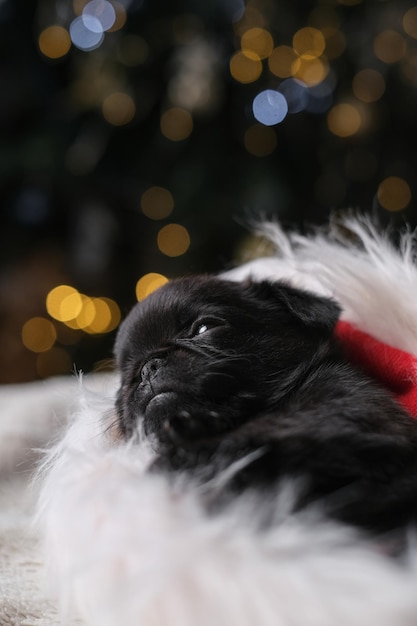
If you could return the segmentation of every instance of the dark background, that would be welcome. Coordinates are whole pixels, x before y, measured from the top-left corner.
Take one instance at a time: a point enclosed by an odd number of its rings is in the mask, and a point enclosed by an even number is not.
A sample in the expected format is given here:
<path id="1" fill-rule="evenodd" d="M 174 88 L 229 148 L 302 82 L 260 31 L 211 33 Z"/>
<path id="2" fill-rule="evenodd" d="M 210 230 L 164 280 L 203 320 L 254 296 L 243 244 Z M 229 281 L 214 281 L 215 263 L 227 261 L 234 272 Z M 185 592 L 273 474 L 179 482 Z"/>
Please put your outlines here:
<path id="1" fill-rule="evenodd" d="M 115 331 L 93 333 L 71 327 L 50 317 L 45 306 L 47 294 L 57 285 L 69 284 L 88 296 L 103 296 L 116 301 L 123 316 L 136 301 L 135 286 L 140 277 L 152 271 L 171 277 L 184 273 L 218 270 L 249 256 L 254 242 L 246 225 L 255 217 L 279 218 L 285 226 L 303 229 L 326 222 L 330 213 L 353 207 L 397 228 L 416 225 L 417 13 L 414 2 L 371 0 L 319 1 L 269 0 L 120 0 L 113 3 L 119 20 L 96 49 L 84 52 L 73 44 L 57 58 L 50 58 L 51 48 L 42 51 L 41 34 L 53 24 L 67 29 L 86 3 L 81 0 L 0 0 L 0 342 L 0 383 L 26 381 L 80 369 L 100 368 L 110 355 Z M 322 80 L 302 86 L 304 103 L 277 125 L 265 126 L 255 120 L 251 102 L 263 89 L 281 89 L 286 78 L 272 73 L 268 59 L 246 52 L 262 69 L 258 79 L 244 82 L 231 75 L 230 60 L 241 48 L 242 36 L 252 28 L 261 28 L 272 36 L 273 47 L 292 46 L 295 33 L 308 25 L 322 32 L 327 45 L 319 57 L 327 70 Z M 168 189 L 175 205 L 170 215 L 158 220 L 147 217 L 142 210 L 143 192 L 155 186 Z M 170 257 L 157 247 L 158 231 L 172 223 L 185 227 L 191 242 L 185 253 Z M 56 341 L 33 350 L 24 345 L 22 330 L 28 320 L 41 317 L 53 324 Z M 184 110 L 193 124 L 192 133 L 176 141 L 161 132 L 161 116 L 174 107 Z M 339 104 L 349 104 L 338 123 L 353 113 L 360 124 L 341 137 L 331 124 L 332 115 Z M 377 72 L 377 88 L 357 87 L 361 70 Z M 106 107 L 116 93 L 114 116 L 109 121 Z M 383 185 L 388 178 L 393 185 L 387 192 Z"/>

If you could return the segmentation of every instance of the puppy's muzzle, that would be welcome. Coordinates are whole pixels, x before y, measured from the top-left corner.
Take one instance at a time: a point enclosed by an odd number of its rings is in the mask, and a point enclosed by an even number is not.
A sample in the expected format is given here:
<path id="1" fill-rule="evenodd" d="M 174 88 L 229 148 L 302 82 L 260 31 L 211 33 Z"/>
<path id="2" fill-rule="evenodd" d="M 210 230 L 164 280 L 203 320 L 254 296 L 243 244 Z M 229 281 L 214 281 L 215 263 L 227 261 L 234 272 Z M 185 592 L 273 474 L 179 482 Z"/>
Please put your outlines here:
<path id="1" fill-rule="evenodd" d="M 154 379 L 157 374 L 163 363 L 163 359 L 156 357 L 154 357 L 145 362 L 146 363 L 143 365 L 140 373 L 141 377 L 141 381 L 144 383 L 150 382 Z"/>

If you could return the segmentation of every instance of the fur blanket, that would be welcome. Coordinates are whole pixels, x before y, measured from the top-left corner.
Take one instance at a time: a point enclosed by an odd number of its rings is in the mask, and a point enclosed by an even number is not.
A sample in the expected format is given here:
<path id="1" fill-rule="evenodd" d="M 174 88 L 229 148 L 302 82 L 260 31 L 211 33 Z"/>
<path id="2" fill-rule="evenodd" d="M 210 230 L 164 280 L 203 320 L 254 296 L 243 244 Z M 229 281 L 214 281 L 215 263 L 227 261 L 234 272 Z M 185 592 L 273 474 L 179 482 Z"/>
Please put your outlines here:
<path id="1" fill-rule="evenodd" d="M 145 441 L 139 444 L 120 443 L 113 438 L 115 378 L 107 378 L 90 385 L 81 381 L 76 394 L 73 381 L 57 381 L 16 391 L 3 390 L 2 431 L 1 462 L 6 458 L 2 495 L 0 552 L 0 624 L 55 624 L 58 618 L 47 597 L 55 598 L 61 619 L 77 618 L 89 626 L 166 626 L 273 626 L 406 626 L 417 625 L 417 573 L 413 531 L 410 535 L 408 557 L 399 562 L 386 557 L 381 547 L 352 529 L 326 520 L 317 509 L 298 515 L 292 509 L 294 485 L 288 484 L 279 494 L 276 505 L 276 524 L 267 530 L 260 530 L 260 498 L 242 497 L 220 514 L 208 517 L 199 503 L 199 489 L 188 480 L 169 481 L 145 472 L 153 456 Z M 343 307 L 343 318 L 379 340 L 417 356 L 417 273 L 413 235 L 404 234 L 399 251 L 367 223 L 349 219 L 326 232 L 306 236 L 286 235 L 274 224 L 263 229 L 276 248 L 276 255 L 259 259 L 225 274 L 231 280 L 240 280 L 250 274 L 254 278 L 284 278 L 293 284 L 335 297 Z M 25 450 L 44 445 L 65 417 L 71 392 L 78 400 L 68 425 L 46 457 L 37 479 L 40 487 L 38 526 L 44 544 L 41 558 L 27 512 L 31 500 L 26 491 L 30 466 Z M 55 385 L 62 395 L 55 408 L 50 398 Z M 49 585 L 43 589 L 40 583 L 45 566 Z M 51 419 L 51 410 L 57 411 L 61 419 Z M 39 393 L 39 405 L 32 394 Z M 7 404 L 8 392 L 13 401 Z"/>

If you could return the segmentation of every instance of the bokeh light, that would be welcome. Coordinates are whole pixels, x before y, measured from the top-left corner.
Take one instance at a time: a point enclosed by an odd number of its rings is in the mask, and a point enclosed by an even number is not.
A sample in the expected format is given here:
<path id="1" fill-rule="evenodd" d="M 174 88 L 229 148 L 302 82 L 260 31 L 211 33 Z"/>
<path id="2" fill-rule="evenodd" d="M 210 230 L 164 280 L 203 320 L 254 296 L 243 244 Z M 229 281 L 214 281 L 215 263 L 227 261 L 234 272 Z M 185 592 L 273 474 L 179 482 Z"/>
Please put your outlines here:
<path id="1" fill-rule="evenodd" d="M 55 342 L 57 337 L 56 330 L 52 322 L 45 318 L 41 317 L 34 317 L 25 322 L 21 331 L 22 342 L 26 348 L 33 352 L 40 353 L 51 349 Z"/>
<path id="2" fill-rule="evenodd" d="M 254 124 L 244 132 L 244 144 L 247 151 L 251 154 L 257 157 L 264 157 L 270 155 L 275 149 L 277 145 L 277 139 L 276 134 L 273 128 L 259 124 Z"/>
<path id="3" fill-rule="evenodd" d="M 115 126 L 122 126 L 130 123 L 134 118 L 136 110 L 135 104 L 131 96 L 123 92 L 116 92 L 107 96 L 103 101 L 102 108 L 103 116 L 106 120 L 106 121 Z"/>
<path id="4" fill-rule="evenodd" d="M 101 334 L 110 332 L 116 328 L 119 324 L 121 319 L 121 312 L 116 302 L 112 299 L 101 297 L 99 298 L 91 298 L 94 309 L 94 316 L 91 322 L 82 329 L 89 334 Z"/>
<path id="5" fill-rule="evenodd" d="M 100 33 L 110 29 L 116 21 L 116 13 L 112 4 L 106 0 L 90 0 L 84 7 L 82 13 L 83 22 L 86 27 L 94 32 Z M 92 17 L 97 19 L 92 20 L 90 18 Z"/>
<path id="6" fill-rule="evenodd" d="M 272 52 L 274 45 L 273 39 L 270 33 L 262 28 L 256 27 L 248 30 L 242 35 L 241 42 L 241 47 L 244 55 L 245 55 L 252 59 L 254 58 L 263 59 L 268 57 Z"/>
<path id="7" fill-rule="evenodd" d="M 383 180 L 380 184 L 377 191 L 377 198 L 380 205 L 385 209 L 389 211 L 399 211 L 407 207 L 411 199 L 411 192 L 410 187 L 406 181 L 403 178 L 395 176 L 390 176 Z"/>
<path id="8" fill-rule="evenodd" d="M 39 36 L 38 41 L 39 48 L 43 55 L 52 59 L 57 59 L 66 55 L 69 51 L 71 47 L 71 38 L 66 28 L 56 25 L 52 25 L 42 30 Z"/>
<path id="9" fill-rule="evenodd" d="M 51 290 L 47 295 L 46 300 L 46 308 L 49 315 L 58 321 L 65 322 L 75 318 L 80 312 L 82 308 L 82 299 L 80 293 L 75 288 L 68 285 L 59 285 Z"/>
<path id="10" fill-rule="evenodd" d="M 144 215 L 153 220 L 160 220 L 169 216 L 174 208 L 174 200 L 170 191 L 162 187 L 154 186 L 149 188 L 142 194 L 141 201 L 141 208 Z"/>
<path id="11" fill-rule="evenodd" d="M 229 65 L 230 72 L 233 78 L 237 81 L 244 84 L 256 81 L 262 75 L 262 64 L 258 57 L 256 56 L 251 57 L 241 51 L 238 51 L 231 57 Z"/>
<path id="12" fill-rule="evenodd" d="M 312 27 L 305 27 L 300 29 L 294 34 L 293 41 L 293 45 L 294 49 L 298 55 L 303 57 L 306 59 L 314 59 L 321 56 L 324 52 L 326 45 L 325 39 L 321 31 Z"/>
<path id="13" fill-rule="evenodd" d="M 96 314 L 96 310 L 95 305 L 93 299 L 83 294 L 80 294 L 82 304 L 81 308 L 79 312 L 72 320 L 68 320 L 65 322 L 68 327 L 75 329 L 86 329 L 89 325 L 93 323 Z"/>
<path id="14" fill-rule="evenodd" d="M 96 17 L 79 15 L 71 23 L 69 29 L 70 36 L 73 43 L 77 48 L 83 51 L 92 51 L 100 46 L 104 39 L 104 34 L 100 22 Z"/>
<path id="15" fill-rule="evenodd" d="M 159 231 L 157 238 L 157 244 L 160 251 L 167 256 L 172 257 L 180 256 L 187 252 L 190 245 L 190 237 L 186 228 L 179 224 L 168 224 Z"/>
<path id="16" fill-rule="evenodd" d="M 53 289 L 47 294 L 46 301 L 46 307 L 47 311 L 51 317 L 63 323 L 71 329 L 76 330 L 82 330 L 90 334 L 107 333 L 117 327 L 120 322 L 121 314 L 118 304 L 112 299 L 105 297 L 90 297 L 81 293 L 73 287 L 66 285 L 59 285 Z"/>
<path id="17" fill-rule="evenodd" d="M 329 65 L 327 61 L 324 57 L 318 58 L 310 58 L 302 56 L 296 60 L 293 66 L 293 76 L 304 82 L 308 86 L 315 86 L 325 79 L 329 70 Z"/>
<path id="18" fill-rule="evenodd" d="M 351 136 L 357 133 L 361 127 L 362 121 L 361 115 L 358 109 L 353 104 L 345 103 L 336 104 L 329 112 L 327 119 L 329 130 L 337 136 L 343 138 Z"/>
<path id="19" fill-rule="evenodd" d="M 268 126 L 276 125 L 284 120 L 288 112 L 288 105 L 284 95 L 277 91 L 268 89 L 263 91 L 256 96 L 253 102 L 253 113 L 256 120 L 265 125 Z"/>
<path id="20" fill-rule="evenodd" d="M 89 0 L 72 0 L 72 5 L 73 11 L 76 16 L 81 16 L 83 10 L 85 6 Z"/>
<path id="21" fill-rule="evenodd" d="M 405 32 L 412 38 L 417 39 L 417 6 L 411 8 L 404 14 L 402 24 Z"/>
<path id="22" fill-rule="evenodd" d="M 292 47 L 284 45 L 280 45 L 273 50 L 268 60 L 269 70 L 275 75 L 281 78 L 288 78 L 292 76 L 294 63 L 298 60 L 298 56 Z"/>
<path id="23" fill-rule="evenodd" d="M 168 278 L 160 273 L 151 272 L 143 276 L 137 281 L 135 291 L 137 300 L 141 301 L 149 295 L 154 291 L 163 285 L 168 282 Z"/>
<path id="24" fill-rule="evenodd" d="M 113 25 L 107 29 L 107 32 L 116 32 L 124 27 L 126 23 L 127 19 L 127 15 L 125 7 L 121 3 L 116 0 L 112 0 L 112 5 L 115 11 L 115 19 Z"/>
<path id="25" fill-rule="evenodd" d="M 385 89 L 385 81 L 381 73 L 372 69 L 363 69 L 356 74 L 353 80 L 352 86 L 354 95 L 360 100 L 366 103 L 374 102 L 380 99 L 384 93 Z"/>
<path id="26" fill-rule="evenodd" d="M 182 141 L 188 138 L 192 132 L 193 128 L 193 120 L 191 115 L 187 110 L 177 107 L 172 107 L 164 112 L 161 117 L 160 124 L 161 131 L 164 136 L 172 141 Z"/>
<path id="27" fill-rule="evenodd" d="M 398 62 L 406 55 L 406 43 L 401 34 L 393 30 L 385 30 L 377 35 L 374 40 L 374 52 L 377 58 L 384 62 L 384 63 L 391 64 Z"/>

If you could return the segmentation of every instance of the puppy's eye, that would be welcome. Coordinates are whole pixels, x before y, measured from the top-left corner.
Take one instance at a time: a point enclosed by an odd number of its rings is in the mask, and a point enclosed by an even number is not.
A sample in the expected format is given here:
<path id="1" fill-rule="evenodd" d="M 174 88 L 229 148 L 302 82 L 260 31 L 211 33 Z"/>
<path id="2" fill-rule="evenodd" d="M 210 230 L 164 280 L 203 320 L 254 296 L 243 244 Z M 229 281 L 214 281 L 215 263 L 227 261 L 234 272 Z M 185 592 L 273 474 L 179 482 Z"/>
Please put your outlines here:
<path id="1" fill-rule="evenodd" d="M 199 336 L 209 331 L 214 328 L 224 325 L 224 321 L 216 318 L 208 318 L 206 319 L 201 319 L 196 321 L 192 327 L 191 332 L 191 336 L 194 337 Z"/>

